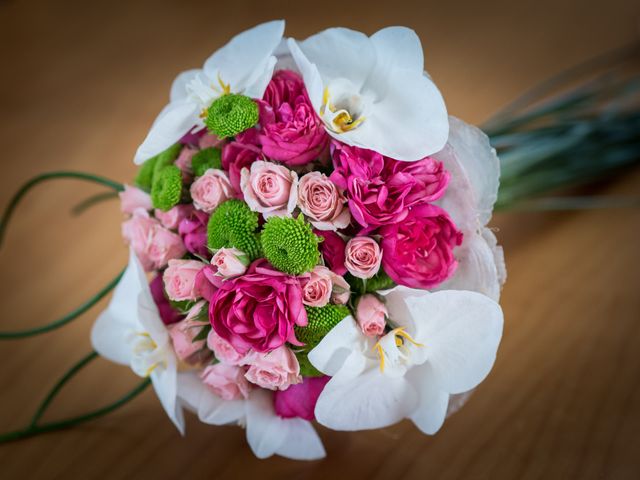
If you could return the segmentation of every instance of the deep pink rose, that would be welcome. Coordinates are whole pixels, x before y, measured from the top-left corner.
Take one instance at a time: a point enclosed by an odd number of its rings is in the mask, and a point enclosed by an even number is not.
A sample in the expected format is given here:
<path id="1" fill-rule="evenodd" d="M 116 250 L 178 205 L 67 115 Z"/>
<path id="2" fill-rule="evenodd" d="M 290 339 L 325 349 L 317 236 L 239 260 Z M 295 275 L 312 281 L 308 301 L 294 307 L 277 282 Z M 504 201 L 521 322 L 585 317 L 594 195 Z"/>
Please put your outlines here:
<path id="1" fill-rule="evenodd" d="M 190 191 L 194 207 L 199 210 L 209 213 L 213 212 L 220 204 L 233 197 L 234 192 L 230 182 L 226 174 L 222 170 L 214 169 L 208 169 L 203 175 L 197 178 L 190 187 Z"/>
<path id="2" fill-rule="evenodd" d="M 173 207 L 169 210 L 165 212 L 157 208 L 154 212 L 155 217 L 161 222 L 164 227 L 172 230 L 176 230 L 182 220 L 191 216 L 193 209 L 193 205 L 180 204 Z"/>
<path id="3" fill-rule="evenodd" d="M 313 171 L 304 175 L 299 181 L 298 190 L 298 198 L 297 202 L 303 214 L 308 217 L 311 224 L 316 228 L 320 230 L 335 230 L 344 228 L 349 225 L 351 218 L 348 210 L 345 205 L 346 199 L 343 194 L 333 182 L 323 174 L 317 171 Z"/>
<path id="4" fill-rule="evenodd" d="M 205 339 L 194 341 L 195 338 L 207 324 L 196 320 L 205 303 L 203 300 L 191 308 L 184 320 L 174 323 L 168 327 L 168 332 L 171 338 L 174 351 L 179 359 L 188 363 L 198 363 L 202 357 L 201 353 L 205 346 Z"/>
<path id="5" fill-rule="evenodd" d="M 207 213 L 197 210 L 193 210 L 190 216 L 181 220 L 178 226 L 178 231 L 184 243 L 186 249 L 191 253 L 200 257 L 209 259 L 212 256 L 207 247 L 207 227 L 209 216 Z"/>
<path id="6" fill-rule="evenodd" d="M 244 398 L 248 398 L 251 387 L 244 375 L 244 371 L 241 367 L 219 363 L 205 368 L 201 375 L 203 383 L 215 394 L 224 400 L 235 400 Z"/>
<path id="7" fill-rule="evenodd" d="M 165 295 L 164 288 L 164 283 L 161 275 L 157 274 L 150 283 L 150 288 L 153 299 L 158 309 L 161 318 L 164 324 L 167 325 L 180 321 L 184 316 L 177 310 L 173 308 Z"/>
<path id="8" fill-rule="evenodd" d="M 260 352 L 268 352 L 288 342 L 298 346 L 303 345 L 295 338 L 294 325 L 307 326 L 307 318 L 302 301 L 301 279 L 272 269 L 267 262 L 258 260 L 251 265 L 245 275 L 224 281 L 214 293 L 210 301 L 209 317 L 213 328 L 219 336 L 231 343 L 238 352 L 245 353 L 250 349 Z"/>
<path id="9" fill-rule="evenodd" d="M 366 336 L 373 337 L 381 335 L 384 333 L 388 312 L 386 307 L 374 294 L 366 294 L 359 298 L 356 310 L 356 320 L 361 330 Z"/>
<path id="10" fill-rule="evenodd" d="M 204 150 L 204 149 L 212 147 L 220 148 L 224 143 L 224 139 L 219 139 L 216 135 L 206 132 L 199 138 L 198 143 L 199 148 Z"/>
<path id="11" fill-rule="evenodd" d="M 146 211 L 153 209 L 151 198 L 149 194 L 138 188 L 127 185 L 124 186 L 124 191 L 119 192 L 120 204 L 121 211 L 126 214 L 132 214 L 137 209 L 141 208 Z"/>
<path id="12" fill-rule="evenodd" d="M 200 296 L 196 288 L 196 284 L 195 280 L 198 273 L 206 264 L 196 260 L 189 260 L 173 259 L 168 261 L 168 268 L 163 272 L 163 277 L 166 293 L 171 300 L 178 301 L 195 300 Z"/>
<path id="13" fill-rule="evenodd" d="M 255 161 L 250 168 L 243 168 L 241 174 L 241 189 L 245 200 L 251 210 L 262 213 L 263 217 L 276 216 L 290 216 L 295 208 L 297 199 L 298 178 L 297 173 L 283 166 L 264 161 Z"/>
<path id="14" fill-rule="evenodd" d="M 457 263 L 452 250 L 462 242 L 462 234 L 456 227 L 446 212 L 439 207 L 432 205 L 425 205 L 413 209 L 408 217 L 401 223 L 384 226 L 379 230 L 382 236 L 383 266 L 386 273 L 398 284 L 414 288 L 425 289 L 433 288 L 451 276 L 455 270 Z"/>
<path id="15" fill-rule="evenodd" d="M 341 236 L 334 232 L 330 231 L 324 231 L 314 230 L 314 232 L 318 237 L 322 237 L 323 239 L 319 246 L 320 251 L 324 259 L 326 265 L 334 272 L 339 275 L 344 275 L 347 271 L 345 264 L 345 253 L 346 243 Z"/>
<path id="16" fill-rule="evenodd" d="M 133 212 L 133 216 L 122 224 L 122 234 L 127 244 L 131 245 L 145 270 L 149 271 L 163 268 L 170 259 L 182 257 L 186 252 L 185 247 L 180 236 L 163 227 L 157 220 L 150 217 L 147 211 L 138 209 Z"/>
<path id="17" fill-rule="evenodd" d="M 250 365 L 245 375 L 250 382 L 264 388 L 272 390 L 286 390 L 290 385 L 300 383 L 302 380 L 300 373 L 299 363 L 291 349 L 283 345 L 267 353 L 259 353 L 255 352 L 246 357 L 243 363 Z"/>
<path id="18" fill-rule="evenodd" d="M 283 418 L 292 418 L 299 417 L 312 422 L 315 418 L 314 412 L 318 397 L 331 377 L 325 376 L 320 377 L 305 377 L 302 382 L 291 386 L 287 389 L 283 391 L 276 391 L 274 395 L 274 406 L 276 414 Z"/>
<path id="19" fill-rule="evenodd" d="M 379 270 L 382 258 L 382 253 L 378 244 L 372 237 L 360 236 L 349 239 L 345 251 L 345 265 L 350 274 L 358 278 L 365 279 L 372 278 Z"/>
<path id="20" fill-rule="evenodd" d="M 270 159 L 280 161 L 290 166 L 298 166 L 306 164 L 319 157 L 328 144 L 328 136 L 320 119 L 315 112 L 307 95 L 302 78 L 296 73 L 286 70 L 279 70 L 274 76 L 267 87 L 263 98 L 260 121 L 262 129 L 259 137 L 264 155 Z"/>
<path id="21" fill-rule="evenodd" d="M 259 144 L 256 129 L 250 129 L 238 135 L 235 140 L 225 145 L 222 150 L 222 167 L 228 174 L 230 182 L 234 189 L 237 198 L 243 199 L 240 185 L 241 179 L 241 172 L 244 167 L 249 168 L 254 161 L 264 159 Z"/>
<path id="22" fill-rule="evenodd" d="M 365 228 L 374 228 L 378 226 L 401 222 L 406 218 L 411 208 L 429 203 L 443 196 L 450 176 L 441 163 L 429 157 L 415 162 L 396 161 L 373 151 L 345 145 L 335 141 L 331 145 L 333 163 L 335 169 L 330 178 L 341 188 L 346 190 L 349 201 L 349 208 L 354 219 Z"/>

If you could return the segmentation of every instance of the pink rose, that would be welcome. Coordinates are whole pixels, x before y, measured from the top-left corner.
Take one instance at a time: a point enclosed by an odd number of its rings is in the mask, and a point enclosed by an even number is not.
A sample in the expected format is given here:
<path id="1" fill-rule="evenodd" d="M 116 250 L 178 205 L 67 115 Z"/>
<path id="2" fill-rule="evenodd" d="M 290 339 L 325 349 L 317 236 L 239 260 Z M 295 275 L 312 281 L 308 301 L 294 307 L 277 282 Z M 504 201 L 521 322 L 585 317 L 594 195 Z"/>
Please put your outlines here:
<path id="1" fill-rule="evenodd" d="M 184 146 L 181 150 L 177 158 L 174 163 L 184 174 L 191 175 L 192 171 L 191 167 L 192 157 L 199 151 L 189 146 Z"/>
<path id="2" fill-rule="evenodd" d="M 362 331 L 366 336 L 373 337 L 383 335 L 388 314 L 386 307 L 375 295 L 369 294 L 361 296 L 358 301 L 356 311 L 356 319 L 359 326 Z"/>
<path id="3" fill-rule="evenodd" d="M 403 221 L 412 208 L 432 202 L 443 195 L 449 180 L 449 174 L 444 168 L 442 163 L 428 157 L 415 162 L 397 161 L 370 150 L 344 145 L 334 141 L 331 147 L 334 170 L 330 177 L 337 186 L 345 190 L 349 199 L 349 208 L 354 219 L 366 229 Z"/>
<path id="4" fill-rule="evenodd" d="M 168 332 L 171 338 L 174 351 L 179 359 L 188 363 L 197 363 L 201 356 L 200 354 L 205 345 L 205 340 L 194 341 L 195 338 L 208 323 L 196 319 L 200 313 L 205 303 L 203 301 L 196 304 L 189 312 L 184 320 L 172 324 L 168 326 Z"/>
<path id="5" fill-rule="evenodd" d="M 332 272 L 326 267 L 320 266 L 316 266 L 310 274 L 309 279 L 303 288 L 303 304 L 314 307 L 321 307 L 329 303 L 332 293 Z"/>
<path id="6" fill-rule="evenodd" d="M 156 270 L 164 267 L 170 259 L 182 257 L 185 253 L 185 247 L 180 237 L 162 226 L 157 220 L 150 218 L 148 212 L 142 209 L 138 209 L 133 212 L 132 218 L 122 223 L 122 234 L 127 244 L 130 244 L 146 271 Z"/>
<path id="7" fill-rule="evenodd" d="M 228 342 L 222 338 L 212 329 L 209 333 L 207 339 L 207 345 L 210 350 L 213 351 L 216 359 L 223 363 L 231 365 L 240 365 L 246 356 L 240 353 Z"/>
<path id="8" fill-rule="evenodd" d="M 248 397 L 251 387 L 244 375 L 243 369 L 237 366 L 218 363 L 205 368 L 201 375 L 203 383 L 215 394 L 224 400 L 235 400 Z"/>
<path id="9" fill-rule="evenodd" d="M 183 219 L 188 218 L 191 214 L 194 208 L 190 205 L 180 204 L 173 207 L 169 210 L 165 212 L 157 208 L 154 212 L 155 217 L 159 220 L 164 227 L 172 230 L 176 230 Z"/>
<path id="10" fill-rule="evenodd" d="M 241 172 L 241 189 L 246 202 L 253 211 L 262 213 L 265 218 L 272 216 L 290 216 L 296 205 L 297 196 L 298 178 L 297 174 L 283 166 L 264 161 L 255 161 L 250 168 L 243 168 Z"/>
<path id="11" fill-rule="evenodd" d="M 219 139 L 216 135 L 206 132 L 199 138 L 198 143 L 199 148 L 203 150 L 207 148 L 215 147 L 220 148 L 224 143 L 224 139 Z"/>
<path id="12" fill-rule="evenodd" d="M 250 129 L 235 137 L 235 140 L 227 144 L 223 147 L 221 160 L 223 169 L 227 172 L 237 198 L 242 199 L 241 186 L 241 172 L 245 167 L 249 167 L 257 160 L 264 159 L 260 148 L 256 129 Z"/>
<path id="13" fill-rule="evenodd" d="M 298 346 L 303 345 L 295 338 L 294 325 L 307 326 L 307 318 L 302 301 L 301 277 L 293 277 L 270 268 L 267 262 L 259 260 L 251 265 L 245 275 L 224 281 L 213 294 L 210 300 L 209 317 L 213 328 L 219 336 L 231 343 L 238 352 L 245 353 L 250 349 L 260 352 L 268 352 L 288 342 Z"/>
<path id="14" fill-rule="evenodd" d="M 194 260 L 181 260 L 173 259 L 168 261 L 168 268 L 164 271 L 163 278 L 166 292 L 169 298 L 175 301 L 196 300 L 199 296 L 197 291 L 195 282 L 196 276 L 201 269 L 205 267 L 204 263 Z"/>
<path id="15" fill-rule="evenodd" d="M 229 278 L 238 276 L 244 274 L 249 263 L 249 260 L 246 254 L 235 248 L 221 248 L 213 256 L 210 263 L 217 268 L 217 274 L 224 277 Z"/>
<path id="16" fill-rule="evenodd" d="M 305 377 L 302 382 L 291 386 L 285 390 L 281 391 L 276 391 L 274 395 L 274 406 L 276 414 L 283 418 L 294 418 L 298 417 L 312 422 L 315 418 L 314 412 L 318 397 L 331 377 L 325 376 L 320 377 Z"/>
<path id="17" fill-rule="evenodd" d="M 161 318 L 166 326 L 179 321 L 185 316 L 177 310 L 173 308 L 166 296 L 164 289 L 164 283 L 161 275 L 157 274 L 150 283 L 150 288 L 153 300 L 157 307 Z"/>
<path id="18" fill-rule="evenodd" d="M 336 304 L 346 304 L 349 300 L 351 293 L 350 286 L 346 280 L 341 276 L 330 270 L 330 274 L 332 282 L 332 286 L 331 301 Z"/>
<path id="19" fill-rule="evenodd" d="M 190 216 L 181 220 L 178 226 L 178 231 L 184 243 L 186 250 L 193 254 L 203 258 L 210 258 L 211 254 L 208 249 L 207 244 L 207 227 L 209 216 L 207 213 L 193 209 Z"/>
<path id="20" fill-rule="evenodd" d="M 213 169 L 209 169 L 201 176 L 196 179 L 191 186 L 190 190 L 194 205 L 196 209 L 209 213 L 213 212 L 221 203 L 233 197 L 233 190 L 227 175 L 221 170 Z"/>
<path id="21" fill-rule="evenodd" d="M 261 111 L 260 122 L 263 127 L 259 136 L 263 152 L 268 158 L 279 161 L 291 166 L 298 166 L 306 164 L 319 157 L 328 144 L 328 136 L 325 131 L 323 123 L 316 114 L 306 92 L 302 78 L 295 72 L 284 70 L 277 71 L 268 85 L 261 103 Z"/>
<path id="22" fill-rule="evenodd" d="M 331 231 L 324 231 L 314 230 L 315 234 L 323 239 L 319 246 L 326 265 L 338 275 L 344 275 L 347 271 L 345 264 L 345 253 L 346 243 L 339 234 Z"/>
<path id="23" fill-rule="evenodd" d="M 375 240 L 369 237 L 362 236 L 353 238 L 347 243 L 345 254 L 345 265 L 350 274 L 358 278 L 365 279 L 372 278 L 379 270 L 382 258 L 382 253 L 379 246 Z"/>
<path id="24" fill-rule="evenodd" d="M 441 283 L 452 275 L 457 265 L 453 252 L 454 247 L 462 243 L 462 234 L 456 227 L 446 212 L 437 206 L 427 205 L 413 209 L 410 215 L 401 223 L 383 226 L 380 230 L 384 255 L 383 264 L 385 272 L 398 284 L 420 289 L 430 289 Z"/>
<path id="25" fill-rule="evenodd" d="M 346 199 L 333 182 L 322 173 L 315 171 L 305 175 L 300 179 L 298 187 L 298 197 L 297 202 L 303 214 L 309 217 L 311 224 L 319 230 L 335 230 L 344 228 L 348 226 L 350 222 L 350 215 L 348 209 L 345 208 Z"/>
<path id="26" fill-rule="evenodd" d="M 140 208 L 147 211 L 151 210 L 153 208 L 151 198 L 149 194 L 138 188 L 127 185 L 124 185 L 124 191 L 118 193 L 121 203 L 120 208 L 123 213 L 132 215 L 135 210 Z"/>
<path id="27" fill-rule="evenodd" d="M 293 352 L 285 346 L 281 346 L 267 353 L 253 353 L 244 361 L 250 365 L 245 375 L 250 382 L 264 388 L 272 390 L 286 390 L 290 385 L 300 383 L 302 379 L 300 372 L 299 364 Z"/>

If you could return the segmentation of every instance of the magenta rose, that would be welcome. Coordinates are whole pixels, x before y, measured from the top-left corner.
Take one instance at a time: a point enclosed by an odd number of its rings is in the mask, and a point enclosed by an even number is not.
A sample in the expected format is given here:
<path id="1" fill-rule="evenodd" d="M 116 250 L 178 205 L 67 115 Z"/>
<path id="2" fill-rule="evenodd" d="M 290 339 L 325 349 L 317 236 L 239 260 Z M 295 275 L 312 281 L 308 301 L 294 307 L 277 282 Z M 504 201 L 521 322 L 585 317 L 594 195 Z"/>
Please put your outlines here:
<path id="1" fill-rule="evenodd" d="M 235 136 L 235 140 L 225 145 L 222 150 L 222 167 L 227 172 L 231 184 L 235 192 L 236 197 L 241 199 L 243 198 L 240 185 L 241 179 L 241 172 L 244 167 L 249 168 L 253 162 L 264 158 L 262 154 L 258 140 L 257 132 L 254 128 Z"/>
<path id="2" fill-rule="evenodd" d="M 324 231 L 314 230 L 315 235 L 324 239 L 319 246 L 320 251 L 324 259 L 326 265 L 334 272 L 339 275 L 344 275 L 347 271 L 345 264 L 345 253 L 346 243 L 341 236 L 334 232 L 330 231 Z"/>
<path id="3" fill-rule="evenodd" d="M 370 279 L 378 273 L 383 255 L 377 242 L 370 237 L 362 236 L 349 239 L 345 251 L 345 265 L 348 271 L 354 276 L 361 279 Z"/>
<path id="4" fill-rule="evenodd" d="M 181 220 L 178 226 L 178 231 L 188 252 L 203 258 L 210 258 L 211 254 L 207 247 L 207 227 L 209 216 L 207 213 L 197 210 L 193 210 L 190 216 Z"/>
<path id="5" fill-rule="evenodd" d="M 401 223 L 384 226 L 379 230 L 382 237 L 383 265 L 385 272 L 398 284 L 421 289 L 430 289 L 441 283 L 452 275 L 457 265 L 453 252 L 454 248 L 462 243 L 462 234 L 456 227 L 446 212 L 439 207 L 432 205 L 425 205 L 413 209 L 408 217 Z"/>
<path id="6" fill-rule="evenodd" d="M 316 228 L 320 230 L 332 230 L 343 229 L 349 225 L 351 218 L 348 210 L 345 205 L 346 199 L 343 194 L 333 182 L 322 173 L 316 171 L 305 174 L 299 181 L 297 202 L 303 214 L 308 217 L 311 224 Z"/>
<path id="7" fill-rule="evenodd" d="M 314 412 L 317 400 L 330 378 L 326 376 L 321 377 L 304 377 L 302 383 L 295 384 L 282 391 L 276 391 L 274 395 L 274 406 L 276 414 L 283 418 L 294 418 L 299 417 L 312 422 L 315 418 Z"/>
<path id="8" fill-rule="evenodd" d="M 370 150 L 345 145 L 334 141 L 331 147 L 334 171 L 329 178 L 347 192 L 349 208 L 354 219 L 365 228 L 374 228 L 378 226 L 401 222 L 406 218 L 411 208 L 432 202 L 443 195 L 450 176 L 441 163 L 429 157 L 415 162 L 407 162 L 397 161 Z"/>
<path id="9" fill-rule="evenodd" d="M 295 338 L 294 325 L 307 326 L 307 318 L 302 301 L 301 278 L 291 276 L 272 269 L 266 261 L 258 260 L 251 265 L 245 275 L 224 281 L 213 294 L 210 300 L 209 317 L 213 328 L 220 337 L 227 341 L 240 353 L 245 353 L 250 349 L 260 352 L 267 352 L 279 347 L 287 342 L 297 346 L 303 345 Z"/>
<path id="10" fill-rule="evenodd" d="M 157 307 L 161 318 L 165 325 L 169 325 L 179 321 L 184 317 L 180 312 L 172 307 L 165 294 L 162 275 L 157 274 L 150 283 L 150 288 L 153 300 Z"/>
<path id="11" fill-rule="evenodd" d="M 259 137 L 264 155 L 268 158 L 282 162 L 290 166 L 298 166 L 306 164 L 319 157 L 328 144 L 328 138 L 322 122 L 315 112 L 306 92 L 302 78 L 296 73 L 286 70 L 279 70 L 274 76 L 267 87 L 263 99 L 260 120 L 262 127 Z"/>

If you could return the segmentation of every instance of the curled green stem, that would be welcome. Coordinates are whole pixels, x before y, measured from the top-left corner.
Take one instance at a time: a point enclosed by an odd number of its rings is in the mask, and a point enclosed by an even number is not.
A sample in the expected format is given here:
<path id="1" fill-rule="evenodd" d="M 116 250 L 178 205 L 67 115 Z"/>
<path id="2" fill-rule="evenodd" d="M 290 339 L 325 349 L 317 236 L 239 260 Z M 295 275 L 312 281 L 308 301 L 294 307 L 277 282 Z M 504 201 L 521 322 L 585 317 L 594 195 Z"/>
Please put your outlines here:
<path id="1" fill-rule="evenodd" d="M 106 192 L 101 192 L 88 197 L 80 202 L 74 206 L 71 210 L 72 215 L 79 215 L 83 213 L 92 207 L 105 201 L 113 199 L 118 198 L 118 191 L 108 191 Z"/>
<path id="2" fill-rule="evenodd" d="M 48 332 L 54 330 L 63 326 L 80 316 L 96 304 L 112 290 L 118 283 L 125 271 L 123 270 L 102 289 L 80 306 L 69 313 L 58 319 L 47 324 L 29 329 L 10 332 L 0 332 L 0 340 L 7 340 L 24 338 Z"/>
<path id="3" fill-rule="evenodd" d="M 120 183 L 103 177 L 82 172 L 68 171 L 54 171 L 37 175 L 25 183 L 15 194 L 4 211 L 0 224 L 0 245 L 2 245 L 8 224 L 17 206 L 22 198 L 35 186 L 46 181 L 54 179 L 74 179 L 92 182 L 108 187 L 117 192 L 124 190 L 124 186 Z"/>

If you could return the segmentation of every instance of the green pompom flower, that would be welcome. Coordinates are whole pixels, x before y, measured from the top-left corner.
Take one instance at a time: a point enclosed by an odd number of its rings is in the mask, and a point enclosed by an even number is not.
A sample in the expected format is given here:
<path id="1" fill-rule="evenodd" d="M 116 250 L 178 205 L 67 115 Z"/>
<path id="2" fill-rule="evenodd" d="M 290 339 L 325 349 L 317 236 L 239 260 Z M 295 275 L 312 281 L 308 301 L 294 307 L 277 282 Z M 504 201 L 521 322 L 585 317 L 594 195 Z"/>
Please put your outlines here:
<path id="1" fill-rule="evenodd" d="M 320 255 L 318 247 L 319 239 L 313 232 L 310 225 L 304 221 L 302 214 L 296 219 L 289 217 L 272 217 L 266 222 L 261 236 L 262 246 L 265 256 L 276 269 L 291 275 L 298 275 L 310 271 L 317 265 Z"/>
<path id="2" fill-rule="evenodd" d="M 158 157 L 157 156 L 149 159 L 144 162 L 139 169 L 134 181 L 134 184 L 138 187 L 148 192 L 151 190 L 153 183 L 153 178 L 155 169 L 155 165 Z"/>
<path id="3" fill-rule="evenodd" d="M 154 175 L 151 196 L 153 206 L 163 211 L 167 211 L 180 202 L 182 190 L 182 175 L 180 169 L 173 165 L 169 165 L 156 172 Z"/>
<path id="4" fill-rule="evenodd" d="M 259 116 L 258 105 L 250 98 L 244 95 L 232 94 L 227 94 L 215 99 L 207 111 L 207 115 L 204 122 L 209 131 L 221 138 L 225 138 L 234 136 L 252 127 L 257 123 Z"/>
<path id="5" fill-rule="evenodd" d="M 306 327 L 295 326 L 294 330 L 297 339 L 305 344 L 305 350 L 308 350 L 316 346 L 333 327 L 350 314 L 348 307 L 341 305 L 328 304 L 323 307 L 314 307 L 304 306 L 307 313 L 308 323 Z"/>
<path id="6" fill-rule="evenodd" d="M 295 354 L 298 361 L 300 369 L 300 375 L 304 377 L 319 377 L 325 375 L 313 366 L 309 360 L 306 352 L 299 352 Z"/>
<path id="7" fill-rule="evenodd" d="M 237 199 L 230 199 L 218 206 L 211 216 L 208 223 L 208 246 L 211 250 L 215 250 L 226 247 L 235 247 L 248 255 L 251 260 L 258 258 L 261 253 L 260 243 L 258 237 L 255 233 L 258 227 L 258 214 L 250 210 L 247 204 Z"/>
<path id="8" fill-rule="evenodd" d="M 192 170 L 195 176 L 201 176 L 209 169 L 221 169 L 221 151 L 219 148 L 212 147 L 201 150 L 192 157 L 191 164 Z"/>

